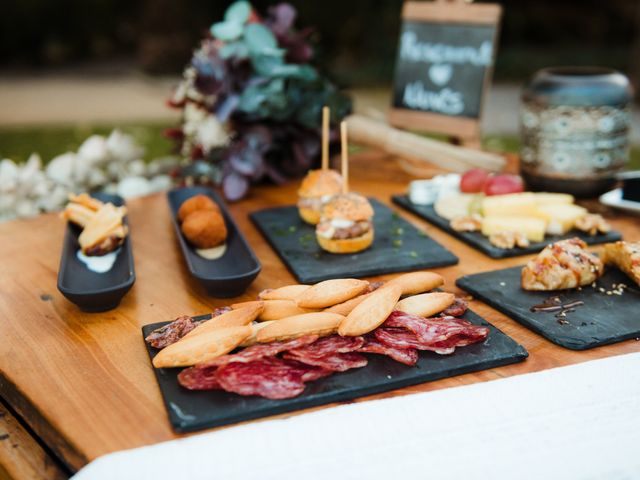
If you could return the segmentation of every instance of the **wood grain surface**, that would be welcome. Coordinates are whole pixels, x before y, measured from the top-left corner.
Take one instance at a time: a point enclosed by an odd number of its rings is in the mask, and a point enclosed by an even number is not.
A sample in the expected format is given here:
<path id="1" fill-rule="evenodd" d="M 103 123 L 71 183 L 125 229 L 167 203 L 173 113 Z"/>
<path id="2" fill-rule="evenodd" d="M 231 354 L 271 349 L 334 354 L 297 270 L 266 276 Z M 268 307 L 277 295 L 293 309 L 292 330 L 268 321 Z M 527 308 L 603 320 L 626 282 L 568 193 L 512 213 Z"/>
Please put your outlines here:
<path id="1" fill-rule="evenodd" d="M 75 470 L 99 456 L 114 451 L 142 446 L 176 438 L 170 427 L 140 332 L 141 325 L 174 318 L 183 314 L 198 315 L 231 302 L 210 298 L 187 271 L 172 227 L 165 194 L 128 201 L 137 281 L 117 310 L 96 314 L 84 313 L 63 298 L 56 288 L 57 272 L 65 224 L 53 214 L 27 220 L 17 220 L 0 225 L 0 251 L 3 257 L 0 272 L 0 394 L 70 469 Z M 478 301 L 471 301 L 471 308 L 523 345 L 531 355 L 524 363 L 441 380 L 359 400 L 415 393 L 491 380 L 640 350 L 640 343 L 632 340 L 583 352 L 572 351 L 556 346 Z M 231 206 L 231 210 L 262 263 L 263 270 L 245 295 L 233 301 L 253 299 L 260 290 L 294 283 L 293 278 L 247 218 L 249 213 L 258 209 L 295 203 L 296 182 L 283 187 L 267 186 L 253 189 L 248 199 Z M 394 159 L 376 152 L 365 152 L 352 156 L 352 189 L 391 205 L 390 195 L 405 192 L 410 177 L 399 170 Z M 492 260 L 436 228 L 393 206 L 403 216 L 460 257 L 460 265 L 437 269 L 446 279 L 445 289 L 460 293 L 454 286 L 455 279 L 461 275 L 518 265 L 530 257 Z M 606 210 L 607 218 L 628 239 L 639 239 L 637 218 Z"/>

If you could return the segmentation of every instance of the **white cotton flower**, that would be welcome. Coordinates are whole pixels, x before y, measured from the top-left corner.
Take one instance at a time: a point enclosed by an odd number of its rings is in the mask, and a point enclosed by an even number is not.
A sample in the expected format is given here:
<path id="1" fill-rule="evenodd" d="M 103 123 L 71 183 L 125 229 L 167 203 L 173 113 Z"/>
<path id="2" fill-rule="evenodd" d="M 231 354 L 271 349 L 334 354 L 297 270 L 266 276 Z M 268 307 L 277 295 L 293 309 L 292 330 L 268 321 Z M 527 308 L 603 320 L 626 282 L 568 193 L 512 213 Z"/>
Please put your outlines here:
<path id="1" fill-rule="evenodd" d="M 151 192 L 158 192 L 168 190 L 173 186 L 172 178 L 168 175 L 159 175 L 150 179 L 150 186 Z"/>
<path id="2" fill-rule="evenodd" d="M 118 184 L 117 191 L 120 196 L 124 198 L 129 198 L 146 195 L 151 193 L 151 186 L 149 180 L 143 177 L 135 176 L 131 176 L 122 179 Z"/>
<path id="3" fill-rule="evenodd" d="M 187 136 L 192 136 L 196 135 L 200 126 L 206 119 L 209 113 L 197 104 L 193 103 L 187 103 L 183 110 L 183 126 L 182 124 L 183 133 Z"/>
<path id="4" fill-rule="evenodd" d="M 106 140 L 106 146 L 112 159 L 121 162 L 127 162 L 141 158 L 144 154 L 144 149 L 138 145 L 132 136 L 121 132 L 115 128 Z"/>
<path id="5" fill-rule="evenodd" d="M 127 167 L 127 171 L 130 176 L 145 176 L 146 166 L 143 160 L 137 159 L 139 160 L 134 160 L 128 163 Z"/>
<path id="6" fill-rule="evenodd" d="M 39 198 L 38 203 L 39 208 L 47 212 L 55 211 L 63 208 L 68 198 L 69 193 L 73 193 L 70 190 L 62 185 L 55 185 L 44 195 Z"/>
<path id="7" fill-rule="evenodd" d="M 197 143 L 200 144 L 205 152 L 209 152 L 212 148 L 226 145 L 228 141 L 228 135 L 223 126 L 214 115 L 210 115 L 205 121 L 200 124 L 197 130 L 196 137 Z"/>
<path id="8" fill-rule="evenodd" d="M 102 186 L 107 183 L 108 179 L 106 174 L 102 169 L 94 168 L 89 171 L 87 178 L 87 188 L 92 189 Z"/>
<path id="9" fill-rule="evenodd" d="M 107 147 L 107 141 L 103 136 L 97 135 L 92 135 L 85 140 L 79 148 L 77 154 L 80 157 L 91 165 L 101 165 L 107 162 L 110 157 L 109 150 Z"/>
<path id="10" fill-rule="evenodd" d="M 16 201 L 14 208 L 15 214 L 19 217 L 33 217 L 39 213 L 39 209 L 36 201 L 32 199 L 26 198 L 21 198 Z"/>
<path id="11" fill-rule="evenodd" d="M 76 154 L 72 152 L 68 152 L 58 156 L 51 160 L 47 166 L 45 172 L 47 177 L 55 183 L 70 186 L 74 184 L 74 171 Z"/>
<path id="12" fill-rule="evenodd" d="M 8 159 L 4 159 L 0 161 L 0 193 L 5 192 L 10 192 L 16 189 L 19 173 L 19 168 L 12 160 Z"/>
<path id="13" fill-rule="evenodd" d="M 117 195 L 118 193 L 118 185 L 119 184 L 111 182 L 113 183 L 109 183 L 102 189 L 105 193 L 113 195 Z"/>

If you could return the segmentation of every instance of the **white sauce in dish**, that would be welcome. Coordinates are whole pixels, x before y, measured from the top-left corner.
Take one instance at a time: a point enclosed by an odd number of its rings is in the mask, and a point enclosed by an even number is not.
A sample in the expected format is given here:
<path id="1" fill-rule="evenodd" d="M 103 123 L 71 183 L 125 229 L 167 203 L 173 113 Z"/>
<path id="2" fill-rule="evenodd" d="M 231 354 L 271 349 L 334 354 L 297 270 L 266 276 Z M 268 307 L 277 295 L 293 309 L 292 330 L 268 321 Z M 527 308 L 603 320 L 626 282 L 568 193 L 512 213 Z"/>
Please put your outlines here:
<path id="1" fill-rule="evenodd" d="M 220 245 L 212 248 L 204 249 L 197 249 L 195 250 L 198 255 L 208 260 L 215 260 L 221 257 L 225 254 L 227 247 L 226 242 Z"/>
<path id="2" fill-rule="evenodd" d="M 86 256 L 80 248 L 77 252 L 77 258 L 90 270 L 97 273 L 105 273 L 111 270 L 121 249 L 119 248 L 102 256 Z"/>

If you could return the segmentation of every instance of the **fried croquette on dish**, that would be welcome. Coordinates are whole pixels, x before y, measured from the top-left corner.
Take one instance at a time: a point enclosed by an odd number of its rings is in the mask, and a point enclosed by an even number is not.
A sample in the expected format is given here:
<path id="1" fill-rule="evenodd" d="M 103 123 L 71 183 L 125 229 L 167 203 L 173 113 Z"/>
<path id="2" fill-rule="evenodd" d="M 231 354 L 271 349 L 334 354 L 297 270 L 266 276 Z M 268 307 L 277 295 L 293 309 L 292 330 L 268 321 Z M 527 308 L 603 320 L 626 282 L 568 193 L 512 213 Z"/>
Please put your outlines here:
<path id="1" fill-rule="evenodd" d="M 218 206 L 212 199 L 205 195 L 199 194 L 191 197 L 182 203 L 178 211 L 178 218 L 181 223 L 192 213 L 197 211 L 206 210 L 219 212 L 220 211 Z"/>
<path id="2" fill-rule="evenodd" d="M 182 224 L 181 229 L 188 241 L 196 247 L 202 249 L 211 248 L 219 245 L 225 241 L 227 236 L 227 228 L 223 217 L 218 211 L 212 210 L 200 210 L 191 213 L 185 219 Z"/>

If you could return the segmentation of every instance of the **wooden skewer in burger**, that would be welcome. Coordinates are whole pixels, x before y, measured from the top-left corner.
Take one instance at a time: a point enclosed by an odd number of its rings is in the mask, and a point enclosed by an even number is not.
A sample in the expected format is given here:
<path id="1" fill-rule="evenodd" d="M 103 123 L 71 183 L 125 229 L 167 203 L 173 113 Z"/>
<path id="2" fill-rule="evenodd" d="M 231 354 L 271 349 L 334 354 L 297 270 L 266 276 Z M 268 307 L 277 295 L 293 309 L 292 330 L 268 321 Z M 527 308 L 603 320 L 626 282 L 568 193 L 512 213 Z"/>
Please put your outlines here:
<path id="1" fill-rule="evenodd" d="M 374 227 L 372 221 L 374 211 L 368 200 L 363 196 L 356 193 L 349 193 L 348 180 L 348 147 L 346 122 L 341 122 L 342 177 L 342 193 L 335 195 L 324 204 L 321 211 L 321 218 L 316 228 L 316 237 L 321 248 L 332 253 L 352 253 L 364 250 L 373 243 L 374 235 Z"/>
<path id="2" fill-rule="evenodd" d="M 316 225 L 320 219 L 322 204 L 332 196 L 340 193 L 342 188 L 342 177 L 338 172 L 329 168 L 329 107 L 323 107 L 322 131 L 322 167 L 318 170 L 311 170 L 303 180 L 298 192 L 299 198 L 298 205 L 299 213 L 302 219 L 309 224 Z"/>

